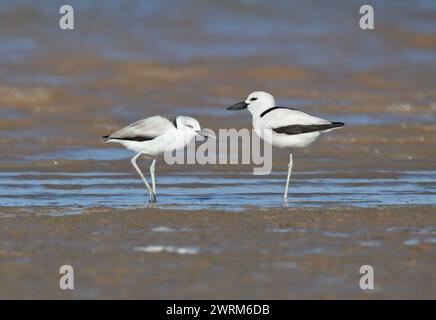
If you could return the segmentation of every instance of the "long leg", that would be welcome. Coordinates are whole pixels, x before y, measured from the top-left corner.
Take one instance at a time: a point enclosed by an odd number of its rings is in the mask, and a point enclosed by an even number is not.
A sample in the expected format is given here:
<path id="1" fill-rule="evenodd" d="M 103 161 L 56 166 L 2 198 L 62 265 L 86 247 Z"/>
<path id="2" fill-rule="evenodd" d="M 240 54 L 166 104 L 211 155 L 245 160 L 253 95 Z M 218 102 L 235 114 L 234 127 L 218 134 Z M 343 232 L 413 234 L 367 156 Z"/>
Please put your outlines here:
<path id="1" fill-rule="evenodd" d="M 157 194 L 156 191 L 155 174 L 155 169 L 156 159 L 153 159 L 152 164 L 150 166 L 150 171 L 152 182 L 152 188 L 155 195 Z"/>
<path id="2" fill-rule="evenodd" d="M 137 153 L 132 159 L 131 157 L 131 162 L 133 166 L 140 176 L 144 183 L 149 193 L 151 202 L 155 202 L 155 199 L 154 194 L 152 189 L 145 178 L 138 166 L 136 162 L 141 153 Z"/>
<path id="3" fill-rule="evenodd" d="M 290 158 L 288 166 L 288 171 L 286 184 L 285 189 L 284 196 L 284 200 L 287 200 L 288 192 L 289 183 L 292 170 L 293 164 L 293 156 L 291 152 L 290 154 Z"/>

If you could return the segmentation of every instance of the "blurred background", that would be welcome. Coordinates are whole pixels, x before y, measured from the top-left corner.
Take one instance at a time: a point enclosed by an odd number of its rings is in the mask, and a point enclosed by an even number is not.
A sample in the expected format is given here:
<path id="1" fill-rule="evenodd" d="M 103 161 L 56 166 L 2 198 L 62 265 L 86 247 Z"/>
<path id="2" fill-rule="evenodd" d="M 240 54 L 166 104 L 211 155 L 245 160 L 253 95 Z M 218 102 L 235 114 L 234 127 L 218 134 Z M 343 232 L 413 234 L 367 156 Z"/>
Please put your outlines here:
<path id="1" fill-rule="evenodd" d="M 0 297 L 161 298 L 333 298 L 368 297 L 356 286 L 359 265 L 373 263 L 379 278 L 375 297 L 434 297 L 436 174 L 436 0 L 362 1 L 254 1 L 235 0 L 135 1 L 67 1 L 75 10 L 75 31 L 59 29 L 59 9 L 66 1 L 1 0 L 0 5 L 0 254 Z M 230 113 L 224 109 L 257 89 L 272 92 L 278 105 L 295 107 L 314 115 L 346 123 L 345 128 L 325 136 L 321 141 L 294 154 L 295 163 L 289 204 L 283 204 L 282 195 L 288 152 L 274 150 L 274 167 L 271 176 L 252 177 L 252 166 L 168 166 L 162 161 L 157 164 L 158 205 L 150 207 L 142 184 L 128 161 L 131 153 L 116 145 L 102 144 L 100 137 L 134 121 L 155 114 L 192 115 L 210 129 L 252 127 L 248 112 Z M 78 268 L 80 288 L 68 295 L 57 287 L 58 266 L 69 262 Z M 375 12 L 375 30 L 361 30 L 359 9 L 362 4 L 372 4 Z"/>
<path id="2" fill-rule="evenodd" d="M 248 114 L 228 114 L 223 108 L 255 90 L 269 91 L 277 97 L 277 104 L 296 106 L 310 112 L 352 125 L 391 125 L 402 123 L 434 124 L 436 111 L 435 75 L 436 61 L 436 3 L 430 0 L 410 1 L 372 1 L 375 11 L 375 30 L 363 31 L 359 27 L 361 1 L 201 1 L 193 0 L 164 2 L 154 1 L 69 1 L 75 10 L 75 31 L 64 31 L 59 28 L 59 9 L 64 1 L 3 1 L 0 5 L 0 107 L 1 164 L 29 160 L 29 155 L 46 158 L 42 152 L 57 149 L 101 148 L 99 137 L 121 126 L 154 113 L 189 114 L 200 117 L 204 125 L 216 129 L 225 121 L 226 126 L 245 127 L 250 124 Z M 422 154 L 409 154 L 405 151 L 391 160 L 400 160 L 409 156 L 424 159 Z M 108 160 L 105 152 L 94 152 L 92 158 Z"/>

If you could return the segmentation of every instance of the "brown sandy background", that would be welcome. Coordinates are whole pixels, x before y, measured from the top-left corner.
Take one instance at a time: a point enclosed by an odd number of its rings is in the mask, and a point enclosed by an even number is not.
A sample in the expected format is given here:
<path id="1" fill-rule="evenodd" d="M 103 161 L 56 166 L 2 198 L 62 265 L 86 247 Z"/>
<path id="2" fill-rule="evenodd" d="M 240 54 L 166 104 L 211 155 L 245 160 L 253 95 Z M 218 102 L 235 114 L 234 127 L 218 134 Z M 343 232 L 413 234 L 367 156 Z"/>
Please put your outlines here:
<path id="1" fill-rule="evenodd" d="M 337 1 L 328 8 L 324 2 L 219 2 L 194 0 L 174 5 L 142 1 L 90 3 L 83 1 L 72 1 L 76 14 L 76 31 L 62 31 L 58 27 L 60 1 L 3 1 L 0 7 L 0 298 L 436 298 L 436 279 L 434 274 L 436 235 L 435 201 L 436 65 L 436 8 L 433 1 L 374 2 L 377 30 L 363 31 L 358 28 L 358 1 Z M 128 160 L 130 153 L 101 143 L 99 137 L 138 119 L 160 113 L 194 115 L 209 129 L 251 127 L 248 113 L 228 113 L 224 107 L 241 100 L 254 89 L 273 92 L 279 104 L 295 106 L 307 112 L 348 124 L 343 130 L 332 133 L 310 147 L 295 154 L 295 179 L 292 185 L 290 203 L 284 206 L 281 199 L 287 153 L 275 149 L 273 173 L 268 177 L 252 177 L 252 166 L 170 166 L 158 163 L 159 205 L 149 207 L 143 189 Z M 358 289 L 358 270 L 361 264 L 372 264 L 376 272 L 376 290 L 368 293 Z M 61 264 L 72 264 L 76 271 L 76 290 L 64 293 L 57 285 Z M 172 248 L 175 252 L 141 252 L 134 248 L 153 246 Z M 193 248 L 195 254 L 179 254 L 176 249 Z"/>

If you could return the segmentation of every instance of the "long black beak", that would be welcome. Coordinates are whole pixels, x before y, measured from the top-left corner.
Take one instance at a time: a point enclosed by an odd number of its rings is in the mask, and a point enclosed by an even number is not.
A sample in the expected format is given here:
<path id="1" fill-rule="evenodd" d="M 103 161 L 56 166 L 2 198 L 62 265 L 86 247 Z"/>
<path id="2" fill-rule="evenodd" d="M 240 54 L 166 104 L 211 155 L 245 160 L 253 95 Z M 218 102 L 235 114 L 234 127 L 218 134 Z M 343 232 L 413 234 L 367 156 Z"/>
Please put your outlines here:
<path id="1" fill-rule="evenodd" d="M 226 108 L 228 110 L 242 110 L 247 108 L 248 104 L 244 102 L 241 102 L 234 104 Z"/>

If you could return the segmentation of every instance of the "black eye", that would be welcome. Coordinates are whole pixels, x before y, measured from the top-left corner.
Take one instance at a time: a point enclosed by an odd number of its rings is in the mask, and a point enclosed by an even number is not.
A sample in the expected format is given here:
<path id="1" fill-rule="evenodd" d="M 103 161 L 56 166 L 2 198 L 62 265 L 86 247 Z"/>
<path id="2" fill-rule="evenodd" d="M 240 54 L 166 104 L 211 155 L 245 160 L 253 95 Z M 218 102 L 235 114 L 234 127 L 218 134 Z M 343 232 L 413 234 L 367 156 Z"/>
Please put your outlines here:
<path id="1" fill-rule="evenodd" d="M 187 127 L 192 128 L 193 128 L 193 126 L 189 124 L 186 124 Z"/>
<path id="2" fill-rule="evenodd" d="M 256 101 L 257 99 L 258 98 L 254 97 L 249 100 L 251 101 Z"/>

